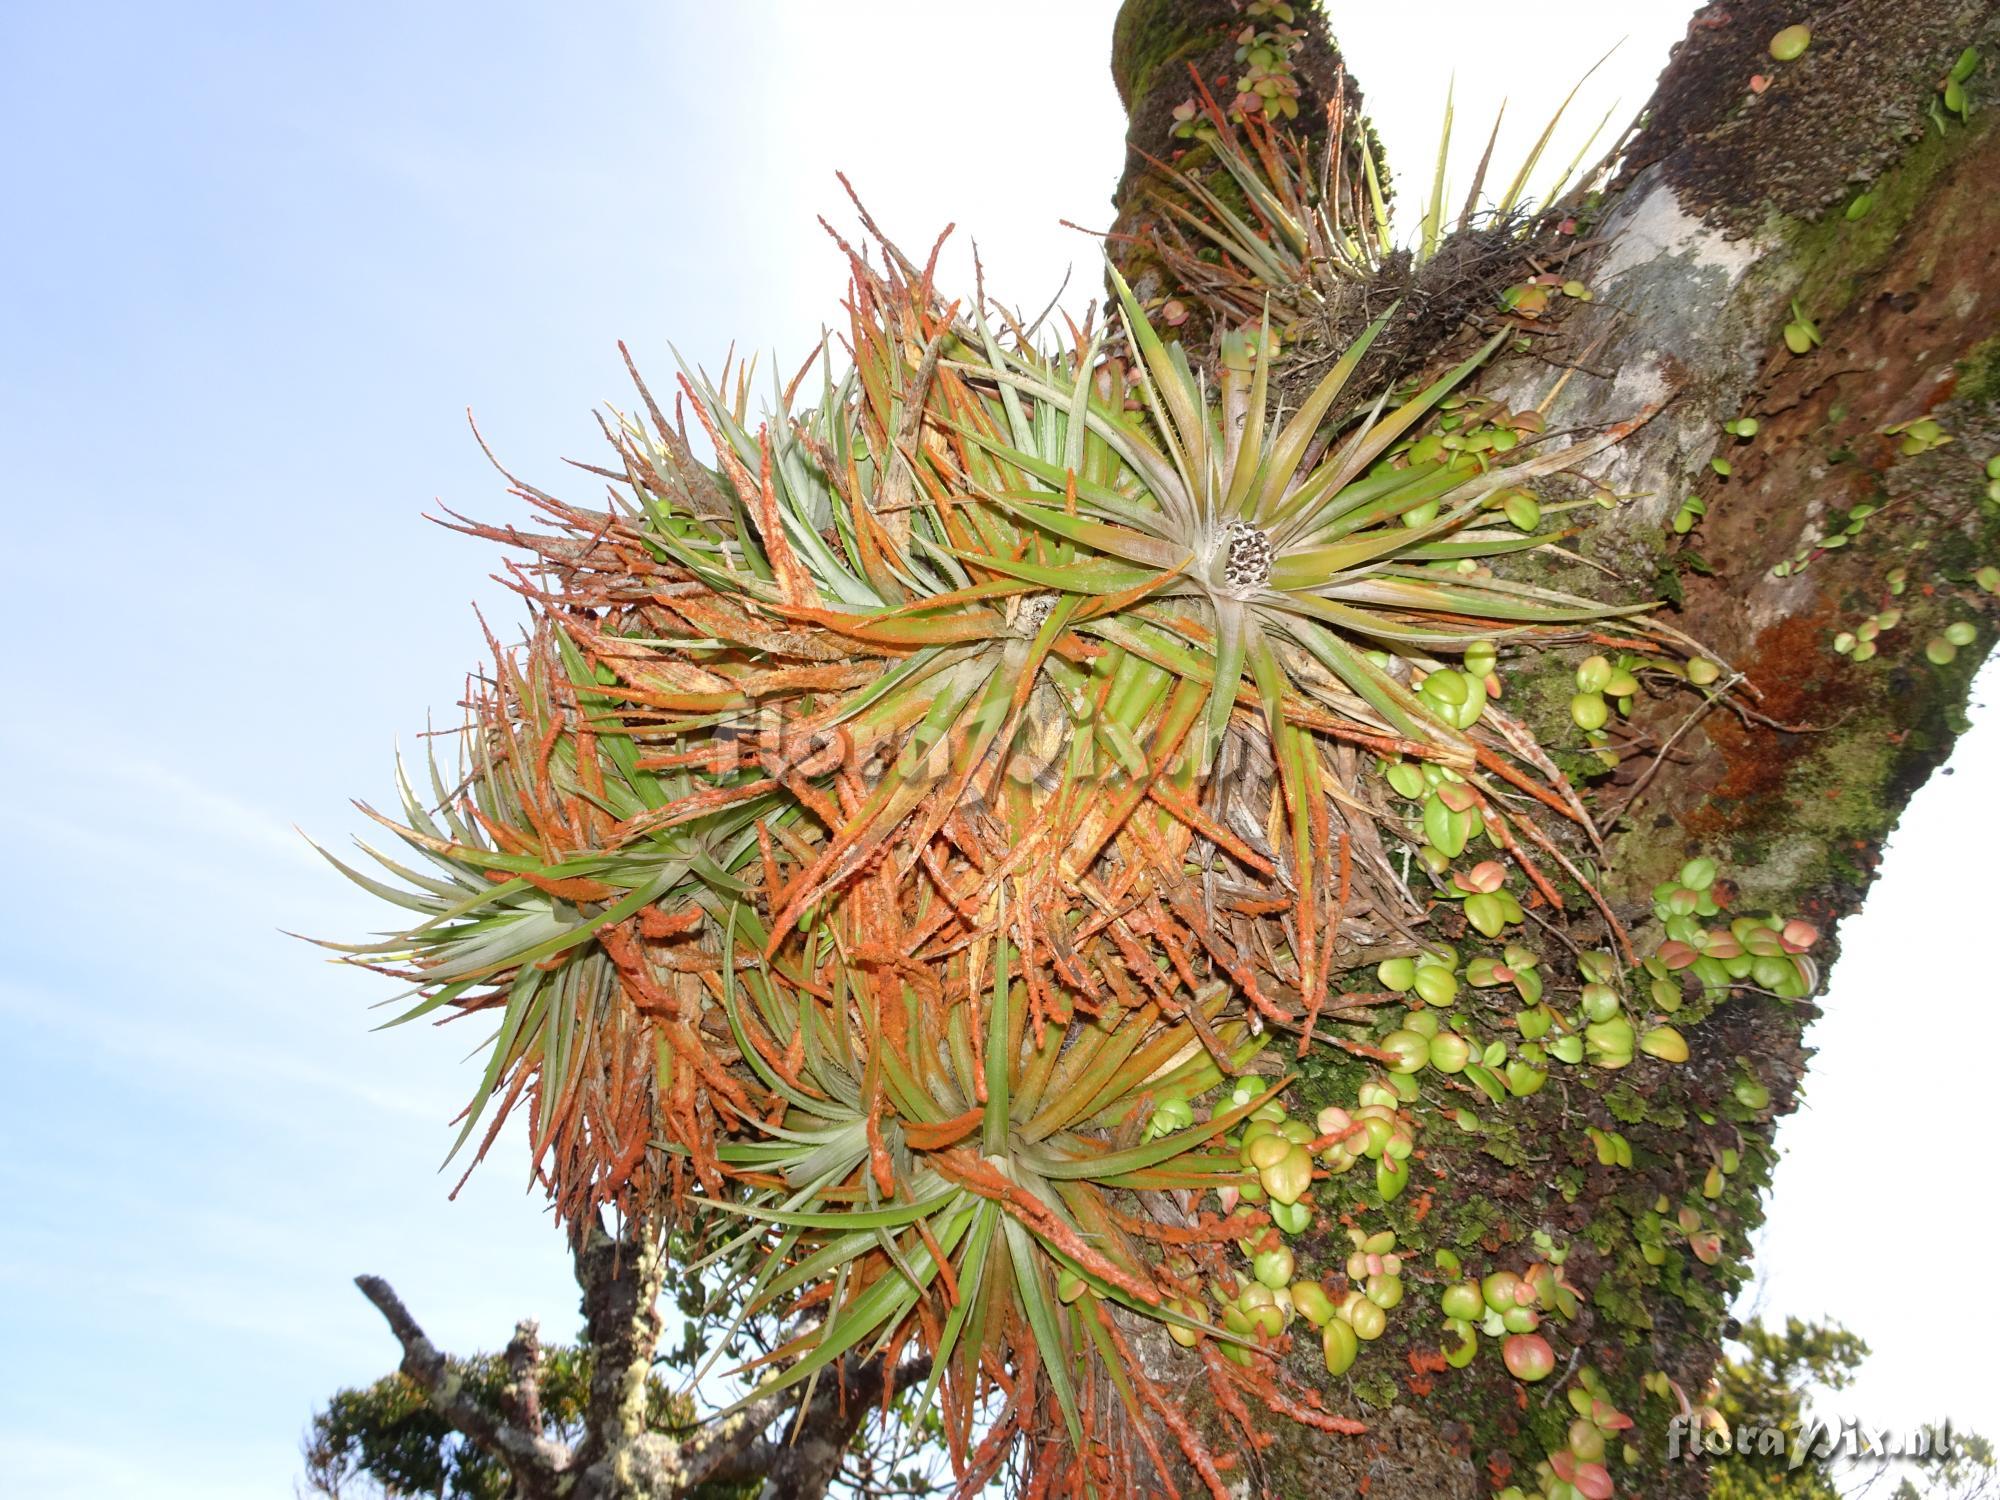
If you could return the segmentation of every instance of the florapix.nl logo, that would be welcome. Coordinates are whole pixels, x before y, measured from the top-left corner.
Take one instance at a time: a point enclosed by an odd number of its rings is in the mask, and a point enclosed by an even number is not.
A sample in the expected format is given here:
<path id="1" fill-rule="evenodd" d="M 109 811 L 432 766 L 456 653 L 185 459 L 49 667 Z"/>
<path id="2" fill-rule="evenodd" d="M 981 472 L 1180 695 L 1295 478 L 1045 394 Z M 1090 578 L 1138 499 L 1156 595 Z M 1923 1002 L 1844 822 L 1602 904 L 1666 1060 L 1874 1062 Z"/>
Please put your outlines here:
<path id="1" fill-rule="evenodd" d="M 1667 1458 L 1697 1462 L 1730 1456 L 1768 1459 L 1792 1471 L 1809 1464 L 1948 1461 L 1956 1450 L 1950 1421 L 1904 1428 L 1872 1426 L 1852 1418 L 1833 1423 L 1813 1418 L 1797 1423 L 1726 1422 L 1713 1410 L 1674 1416 L 1667 1425 Z"/>

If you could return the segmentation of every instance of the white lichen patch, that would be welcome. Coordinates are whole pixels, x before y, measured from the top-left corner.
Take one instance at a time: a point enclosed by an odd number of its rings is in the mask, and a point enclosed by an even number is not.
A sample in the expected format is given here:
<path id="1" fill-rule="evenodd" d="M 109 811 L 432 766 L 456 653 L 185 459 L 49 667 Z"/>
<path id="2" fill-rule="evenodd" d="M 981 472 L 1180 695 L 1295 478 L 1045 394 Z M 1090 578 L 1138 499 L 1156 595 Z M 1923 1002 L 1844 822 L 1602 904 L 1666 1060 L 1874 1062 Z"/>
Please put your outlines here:
<path id="1" fill-rule="evenodd" d="M 1675 192 L 1662 180 L 1656 180 L 1649 189 L 1628 199 L 1606 224 L 1605 232 L 1615 237 L 1594 279 L 1609 287 L 1628 272 L 1665 256 L 1689 259 L 1693 268 L 1721 275 L 1718 293 L 1733 288 L 1768 249 L 1752 236 L 1730 240 L 1682 207 Z"/>
<path id="2" fill-rule="evenodd" d="M 1710 461 L 1722 452 L 1720 422 L 1737 413 L 1768 337 L 1762 326 L 1772 292 L 1764 285 L 1772 242 L 1753 236 L 1728 238 L 1687 210 L 1657 167 L 1641 175 L 1596 232 L 1608 241 L 1602 261 L 1587 274 L 1597 300 L 1569 312 L 1564 336 L 1575 365 L 1547 416 L 1552 427 L 1589 429 L 1657 412 L 1645 426 L 1577 468 L 1602 494 L 1627 502 L 1593 528 L 1597 557 L 1649 572 L 1660 534 L 1689 494 L 1717 492 Z M 1515 407 L 1541 404 L 1551 381 L 1546 370 L 1522 362 L 1510 370 L 1501 396 Z"/>

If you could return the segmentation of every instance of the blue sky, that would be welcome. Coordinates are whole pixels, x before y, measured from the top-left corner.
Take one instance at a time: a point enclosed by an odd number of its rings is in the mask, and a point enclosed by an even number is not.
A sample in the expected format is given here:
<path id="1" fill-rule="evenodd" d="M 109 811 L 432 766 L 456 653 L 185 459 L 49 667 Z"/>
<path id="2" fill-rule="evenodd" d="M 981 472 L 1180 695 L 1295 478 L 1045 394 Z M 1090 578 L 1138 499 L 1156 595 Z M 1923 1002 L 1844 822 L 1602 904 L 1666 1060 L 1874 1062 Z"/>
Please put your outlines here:
<path id="1" fill-rule="evenodd" d="M 491 1347 L 526 1313 L 567 1334 L 575 1300 L 557 1237 L 504 1145 L 453 1204 L 437 1168 L 471 1079 L 463 1028 L 368 1034 L 382 989 L 282 934 L 365 932 L 382 914 L 316 862 L 293 825 L 335 844 L 362 825 L 345 799 L 390 795 L 390 754 L 450 708 L 479 649 L 472 603 L 510 620 L 490 550 L 420 520 L 441 504 L 493 519 L 515 513 L 464 427 L 467 406 L 509 466 L 549 487 L 585 492 L 558 460 L 594 456 L 593 404 L 626 398 L 617 339 L 666 384 L 671 341 L 712 368 L 732 342 L 797 360 L 837 309 L 841 265 L 813 216 L 852 223 L 832 171 L 844 165 L 881 219 L 914 250 L 952 218 L 982 245 L 990 283 L 1037 307 L 1074 260 L 1079 290 L 1096 284 L 1092 244 L 1056 221 L 1104 222 L 1124 127 L 1104 64 L 1113 4 L 623 5 L 11 5 L 0 9 L 0 149 L 9 210 L 0 259 L 0 450 L 8 477 L 0 599 L 17 653 L 0 739 L 7 1082 L 0 1096 L 0 1331 L 0 1469 L 11 1492 L 51 1497 L 282 1495 L 313 1403 L 390 1367 L 395 1347 L 348 1281 L 359 1270 L 387 1274 L 443 1344 Z M 1470 26 L 1399 38 L 1377 13 L 1335 5 L 1335 21 L 1403 162 L 1427 162 L 1446 73 L 1479 63 Z M 1690 5 L 1629 6 L 1631 38 L 1586 115 L 1639 103 Z M 1618 36 L 1595 22 L 1553 42 L 1541 70 L 1564 86 Z M 1516 128 L 1531 136 L 1554 100 L 1515 99 Z M 1460 120 L 1486 118 L 1494 104 L 1461 79 Z"/>

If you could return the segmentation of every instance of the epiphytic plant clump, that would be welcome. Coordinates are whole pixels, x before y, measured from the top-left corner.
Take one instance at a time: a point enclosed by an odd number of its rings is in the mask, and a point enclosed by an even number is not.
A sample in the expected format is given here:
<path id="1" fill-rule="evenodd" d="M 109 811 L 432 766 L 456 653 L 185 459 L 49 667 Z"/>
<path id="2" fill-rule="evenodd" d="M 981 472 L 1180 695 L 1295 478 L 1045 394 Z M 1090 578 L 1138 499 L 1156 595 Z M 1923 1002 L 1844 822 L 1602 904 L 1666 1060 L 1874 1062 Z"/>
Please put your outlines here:
<path id="1" fill-rule="evenodd" d="M 529 554 L 510 574 L 532 622 L 471 689 L 460 764 L 379 820 L 407 850 L 352 878 L 410 914 L 402 932 L 346 951 L 414 988 L 404 1019 L 476 1013 L 493 1028 L 460 1139 L 482 1156 L 515 1111 L 563 1220 L 667 1204 L 738 1314 L 784 1320 L 751 1396 L 813 1381 L 843 1358 L 922 1352 L 952 1463 L 968 1493 L 1013 1466 L 1032 1493 L 1135 1495 L 1185 1463 L 1218 1495 L 1268 1413 L 1335 1432 L 1359 1431 L 1293 1350 L 1298 1318 L 1317 1330 L 1323 1371 L 1341 1376 L 1388 1330 L 1407 1292 L 1396 1233 L 1355 1223 L 1404 1197 L 1426 1128 L 1480 1129 L 1569 1069 L 1597 1077 L 1688 1060 L 1683 1024 L 1740 988 L 1793 998 L 1812 988 L 1804 924 L 1746 918 L 1719 932 L 1715 869 L 1696 861 L 1655 898 L 1665 938 L 1644 960 L 1590 879 L 1602 843 L 1578 794 L 1509 703 L 1501 666 L 1584 647 L 1571 717 L 1597 736 L 1646 681 L 1714 688 L 1724 669 L 1635 608 L 1535 585 L 1518 565 L 1560 540 L 1542 485 L 1643 422 L 1566 434 L 1470 389 L 1507 327 L 1450 367 L 1398 388 L 1367 388 L 1360 373 L 1387 313 L 1281 399 L 1274 369 L 1285 340 L 1261 310 L 1375 261 L 1384 227 L 1299 195 L 1276 136 L 1244 126 L 1255 152 L 1220 153 L 1262 218 L 1229 281 L 1213 379 L 1168 341 L 1115 271 L 1116 328 L 1087 319 L 1058 337 L 940 299 L 932 265 L 850 254 L 849 332 L 750 415 L 749 371 L 683 372 L 670 412 L 639 382 L 640 415 L 611 414 L 606 500 L 587 507 L 513 481 L 544 527 L 462 526 Z M 1578 1297 L 1554 1252 L 1447 1302 L 1448 1368 L 1490 1337 L 1521 1381 L 1554 1374 L 1546 1315 L 1572 1316 Z M 1285 1109 L 1294 1058 L 1332 1053 L 1359 1074 L 1308 1123 Z M 1602 912 L 1605 949 L 1546 950 L 1548 918 L 1582 904 Z M 1222 1433 L 1190 1424 L 1160 1370 L 1214 1391 Z M 1352 1246 L 1344 1266 L 1312 1264 L 1338 1221 Z"/>
<path id="2" fill-rule="evenodd" d="M 1240 8 L 1247 24 L 1234 34 L 1234 59 L 1244 70 L 1235 80 L 1235 91 L 1227 118 L 1238 123 L 1247 120 L 1283 121 L 1297 118 L 1301 91 L 1294 61 L 1305 34 L 1292 24 L 1297 18 L 1294 8 L 1283 0 L 1247 0 Z M 1173 108 L 1175 139 L 1192 139 L 1200 132 L 1203 113 L 1192 98 Z"/>
<path id="3" fill-rule="evenodd" d="M 1499 1268 L 1479 1279 L 1463 1279 L 1444 1286 L 1439 1299 L 1446 1339 L 1441 1353 L 1448 1367 L 1463 1368 L 1477 1356 L 1481 1334 L 1500 1343 L 1500 1357 L 1511 1375 L 1530 1384 L 1545 1378 L 1556 1368 L 1554 1349 L 1541 1331 L 1546 1316 L 1573 1319 L 1581 1303 L 1575 1288 L 1564 1279 L 1561 1269 L 1564 1253 L 1550 1242 L 1550 1258 L 1530 1263 L 1520 1271 Z M 1462 1268 L 1458 1257 L 1450 1251 L 1439 1252 L 1439 1268 L 1455 1274 Z"/>
<path id="4" fill-rule="evenodd" d="M 1827 553 L 1845 547 L 1861 535 L 1869 519 L 1880 511 L 1881 507 L 1869 502 L 1861 502 L 1847 509 L 1842 521 L 1803 541 L 1795 554 L 1772 567 L 1773 576 L 1782 577 L 1798 574 Z"/>
<path id="5" fill-rule="evenodd" d="M 1243 11 L 1249 23 L 1237 35 L 1236 60 L 1244 66 L 1244 73 L 1237 78 L 1233 109 L 1238 119 L 1260 114 L 1267 119 L 1289 119 L 1297 117 L 1300 91 L 1294 61 L 1303 34 L 1291 24 L 1297 18 L 1291 6 L 1282 0 L 1249 0 Z"/>
<path id="6" fill-rule="evenodd" d="M 1938 634 L 1926 641 L 1925 655 L 1934 665 L 1947 665 L 1956 659 L 1958 650 L 1974 643 L 1977 637 L 1976 627 L 1970 621 L 1958 620 L 1949 624 Z"/>
<path id="7" fill-rule="evenodd" d="M 1534 1469 L 1535 1486 L 1531 1491 L 1512 1485 L 1497 1492 L 1496 1500 L 1526 1500 L 1530 1494 L 1550 1500 L 1607 1500 L 1616 1493 L 1610 1467 L 1615 1458 L 1628 1465 L 1639 1463 L 1642 1453 L 1625 1436 L 1634 1426 L 1633 1418 L 1616 1408 L 1603 1377 L 1593 1366 L 1586 1365 L 1577 1370 L 1575 1380 L 1565 1394 L 1572 1415 L 1562 1446 L 1553 1450 Z"/>
<path id="8" fill-rule="evenodd" d="M 1854 662 L 1861 663 L 1872 659 L 1878 652 L 1878 638 L 1884 633 L 1896 629 L 1902 622 L 1902 610 L 1892 607 L 1877 612 L 1859 621 L 1851 631 L 1841 631 L 1834 636 L 1832 644 L 1836 653 L 1849 656 Z"/>
<path id="9" fill-rule="evenodd" d="M 1945 432 L 1936 420 L 1927 417 L 1891 425 L 1882 429 L 1883 436 L 1896 436 L 1900 438 L 1899 454 L 1907 458 L 1923 454 L 1953 441 L 1952 436 Z"/>
<path id="10" fill-rule="evenodd" d="M 740 1269 L 747 1307 L 824 1306 L 771 1382 L 804 1381 L 837 1356 L 925 1342 L 968 1484 L 1052 1423 L 1077 1482 L 1104 1432 L 1138 1433 L 1160 1398 L 1141 1375 L 1114 1383 L 1126 1317 L 1184 1328 L 1191 1289 L 1167 1258 L 1241 1232 L 1221 1217 L 1187 1223 L 1179 1195 L 1225 1185 L 1291 1211 L 1303 1190 L 1298 1143 L 1276 1134 L 1245 1143 L 1258 1178 L 1212 1147 L 1249 1109 L 1241 1103 L 1185 1126 L 1154 1106 L 1241 1074 L 1274 1029 L 1310 1037 L 1343 954 L 1411 928 L 1421 917 L 1356 789 L 1377 756 L 1439 770 L 1454 855 L 1476 828 L 1533 881 L 1548 838 L 1526 807 L 1569 810 L 1513 724 L 1475 701 L 1498 644 L 1566 634 L 1613 611 L 1479 568 L 1540 539 L 1484 527 L 1489 503 L 1606 446 L 1622 428 L 1556 443 L 1425 446 L 1427 421 L 1485 354 L 1355 421 L 1326 424 L 1372 330 L 1282 420 L 1268 411 L 1269 359 L 1243 348 L 1212 393 L 1122 290 L 1129 368 L 1089 329 L 1052 353 L 955 317 L 894 257 L 886 275 L 853 261 L 855 367 L 801 412 L 796 380 L 754 436 L 743 401 L 690 372 L 681 399 L 716 447 L 712 469 L 646 396 L 652 423 L 617 419 L 612 508 L 589 512 L 522 485 L 554 533 L 469 528 L 535 551 L 517 580 L 539 623 L 474 698 L 464 798 L 435 781 L 436 812 L 409 793 L 397 834 L 434 873 L 385 861 L 418 925 L 355 954 L 418 985 L 417 1015 L 448 1007 L 489 1012 L 499 1024 L 466 1131 L 530 1102 L 536 1156 L 568 1218 L 643 1193 L 748 1223 L 714 1252 Z M 1362 1116 L 1349 1132 L 1387 1197 L 1400 1190 L 1411 1132 Z M 1296 1416 L 1316 1409 L 1264 1360 L 1229 1356 L 1207 1368 Z M 1457 889 L 1478 921 L 1519 919 L 1493 860 Z M 1240 1354 L 1244 1335 L 1225 1321 L 1201 1330 Z M 1001 1407 L 983 1442 L 970 1429 L 992 1396 Z"/>
<path id="11" fill-rule="evenodd" d="M 1225 109 L 1193 75 L 1194 95 L 1175 108 L 1175 137 L 1203 145 L 1225 171 L 1236 197 L 1226 197 L 1197 174 L 1160 162 L 1160 187 L 1152 194 L 1162 220 L 1144 232 L 1145 243 L 1176 283 L 1167 305 L 1178 323 L 1190 298 L 1207 306 L 1220 326 L 1242 325 L 1269 315 L 1280 337 L 1290 342 L 1309 330 L 1333 333 L 1368 320 L 1364 308 L 1407 293 L 1402 319 L 1387 337 L 1384 357 L 1430 356 L 1412 343 L 1444 342 L 1468 317 L 1489 319 L 1496 296 L 1508 313 L 1529 320 L 1546 312 L 1551 298 L 1591 299 L 1583 282 L 1538 268 L 1524 278 L 1524 241 L 1544 219 L 1527 194 L 1529 182 L 1577 90 L 1572 88 L 1508 183 L 1489 203 L 1484 197 L 1492 140 L 1456 217 L 1444 202 L 1454 108 L 1447 98 L 1438 159 L 1418 234 L 1407 248 L 1395 243 L 1372 130 L 1365 120 L 1349 117 L 1343 86 L 1332 91 L 1326 151 L 1311 154 L 1273 124 L 1296 107 L 1281 27 L 1275 35 L 1246 30 L 1241 60 L 1270 55 L 1276 64 Z M 1542 200 L 1552 204 L 1582 166 L 1609 112 Z"/>
<path id="12" fill-rule="evenodd" d="M 1622 756 L 1613 729 L 1632 714 L 1642 685 L 1650 680 L 1655 686 L 1676 687 L 1683 682 L 1699 689 L 1714 689 L 1723 672 L 1714 660 L 1698 655 L 1681 660 L 1655 653 L 1624 651 L 1615 656 L 1593 654 L 1578 665 L 1568 706 L 1569 719 L 1581 730 L 1594 756 L 1607 768 L 1616 768 Z"/>
<path id="13" fill-rule="evenodd" d="M 1717 889 L 1718 870 L 1712 860 L 1698 859 L 1683 866 L 1676 879 L 1654 889 L 1654 914 L 1662 924 L 1664 939 L 1642 965 L 1654 1003 L 1667 1012 L 1681 1009 L 1681 978 L 1692 979 L 1711 1003 L 1735 986 L 1750 985 L 1784 1001 L 1806 998 L 1818 987 L 1819 972 L 1810 954 L 1821 938 L 1817 927 L 1801 918 L 1738 916 L 1724 929 L 1703 925 L 1723 913 Z"/>

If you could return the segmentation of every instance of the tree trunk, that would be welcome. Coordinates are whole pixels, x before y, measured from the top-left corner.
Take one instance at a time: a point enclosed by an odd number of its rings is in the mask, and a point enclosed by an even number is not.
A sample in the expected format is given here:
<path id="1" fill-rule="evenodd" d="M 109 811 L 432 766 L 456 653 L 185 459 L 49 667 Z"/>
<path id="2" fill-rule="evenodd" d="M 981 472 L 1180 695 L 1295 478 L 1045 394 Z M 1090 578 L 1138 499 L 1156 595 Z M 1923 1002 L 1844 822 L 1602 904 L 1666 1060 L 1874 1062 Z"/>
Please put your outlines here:
<path id="1" fill-rule="evenodd" d="M 1940 87 L 1965 47 L 2000 57 L 2000 8 L 1980 0 L 1852 0 L 1839 6 L 1733 0 L 1697 14 L 1602 197 L 1574 200 L 1563 270 L 1594 293 L 1485 378 L 1483 389 L 1530 407 L 1574 365 L 1548 416 L 1551 429 L 1604 425 L 1665 402 L 1653 421 L 1596 460 L 1589 476 L 1626 500 L 1587 519 L 1574 545 L 1593 571 L 1538 562 L 1530 578 L 1603 596 L 1609 571 L 1628 600 L 1668 599 L 1666 619 L 1745 676 L 1757 695 L 1741 714 L 1720 701 L 1692 720 L 1688 695 L 1641 701 L 1630 727 L 1644 749 L 1588 796 L 1610 839 L 1601 886 L 1635 935 L 1648 930 L 1651 889 L 1695 855 L 1720 863 L 1734 913 L 1772 910 L 1831 927 L 1861 905 L 1880 847 L 1912 793 L 1950 751 L 1973 674 L 1994 636 L 1993 600 L 1972 578 L 2000 549 L 1984 464 L 2000 443 L 2000 111 L 1947 112 Z M 1664 1431 L 1674 1403 L 1641 1392 L 1639 1378 L 1658 1369 L 1696 1398 L 1712 1373 L 1770 1174 L 1773 1123 L 1797 1101 L 1812 1006 L 1741 993 L 1688 1030 L 1690 1064 L 1637 1063 L 1510 1102 L 1484 1135 L 1428 1134 L 1422 1175 L 1392 1212 L 1410 1245 L 1457 1247 L 1472 1272 L 1528 1256 L 1537 1229 L 1574 1246 L 1565 1270 L 1589 1300 L 1568 1333 L 1635 1421 L 1640 1464 L 1618 1469 L 1621 1493 L 1699 1493 L 1700 1465 L 1666 1465 Z M 1561 1440 L 1567 1405 L 1512 1381 L 1486 1350 L 1463 1371 L 1416 1369 L 1408 1357 L 1437 1347 L 1429 1316 L 1393 1320 L 1329 1400 L 1372 1425 L 1358 1440 L 1282 1426 L 1250 1468 L 1273 1494 L 1401 1496 L 1486 1494 L 1480 1471 L 1523 1473 Z M 1183 64 L 1192 59 L 1225 103 L 1239 9 L 1220 0 L 1127 0 L 1117 22 L 1112 68 L 1131 120 L 1118 226 L 1129 235 L 1157 210 L 1145 187 L 1145 158 L 1175 155 L 1172 108 L 1192 91 Z M 1674 1249 L 1659 1267 L 1641 1254 L 1661 1199 L 1698 1204 L 1725 1244 L 1712 1267 Z M 1508 678 L 1508 705 L 1564 743 L 1572 657 Z M 1302 13 L 1301 75 L 1318 94 L 1294 124 L 1323 126 L 1336 57 L 1323 23 Z M 1129 239 L 1113 246 L 1144 297 L 1175 295 L 1171 271 Z M 1885 609 L 1902 613 L 1857 660 L 1834 642 Z M 1636 1168 L 1600 1166 L 1589 1128 L 1623 1132 Z M 1802 19 L 1813 32 L 1804 57 L 1774 62 L 1770 38 Z M 1742 1166 L 1707 1198 L 1703 1178 L 1724 1148 L 1740 1151 Z M 1706 519 L 1683 537 L 1669 523 L 1691 493 L 1706 501 Z M 1944 633 L 1956 621 L 1974 625 L 1975 641 L 1942 664 Z M 1996 93 L 1991 61 L 1962 85 L 1977 106 Z M 1803 317 L 1823 342 L 1795 355 L 1784 329 Z M 1883 430 L 1927 418 L 1945 443 Z M 1721 423 L 1749 415 L 1761 424 L 1751 440 L 1725 435 Z M 1580 946 L 1604 942 L 1593 914 L 1572 922 Z"/>

